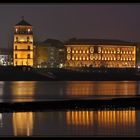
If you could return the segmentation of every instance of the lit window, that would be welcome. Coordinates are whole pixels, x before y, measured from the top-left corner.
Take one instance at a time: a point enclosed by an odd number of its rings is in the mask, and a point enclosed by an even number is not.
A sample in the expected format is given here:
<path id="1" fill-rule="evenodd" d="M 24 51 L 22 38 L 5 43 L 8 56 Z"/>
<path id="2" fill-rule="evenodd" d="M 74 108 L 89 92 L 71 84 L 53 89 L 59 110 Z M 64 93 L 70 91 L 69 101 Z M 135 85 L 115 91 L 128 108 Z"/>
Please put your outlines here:
<path id="1" fill-rule="evenodd" d="M 69 53 L 71 52 L 71 48 L 69 46 L 67 49 L 68 54 Z"/>
<path id="2" fill-rule="evenodd" d="M 28 29 L 28 33 L 32 30 Z"/>
<path id="3" fill-rule="evenodd" d="M 93 58 L 93 54 L 90 55 L 90 60 L 93 60 L 94 56 Z"/>
<path id="4" fill-rule="evenodd" d="M 78 53 L 81 53 L 81 49 L 80 52 Z"/>
<path id="5" fill-rule="evenodd" d="M 83 57 L 83 60 L 85 60 L 85 57 Z"/>
<path id="6" fill-rule="evenodd" d="M 76 53 L 78 53 L 78 50 L 76 50 Z"/>
<path id="7" fill-rule="evenodd" d="M 87 60 L 89 60 L 89 57 L 87 57 Z"/>
<path id="8" fill-rule="evenodd" d="M 90 53 L 93 53 L 94 52 L 94 48 L 92 46 L 90 49 Z"/>
<path id="9" fill-rule="evenodd" d="M 70 60 L 71 59 L 71 55 L 67 55 L 67 60 Z"/>
<path id="10" fill-rule="evenodd" d="M 83 53 L 85 53 L 85 50 L 83 50 Z"/>
<path id="11" fill-rule="evenodd" d="M 76 60 L 78 60 L 78 57 L 76 57 Z"/>
<path id="12" fill-rule="evenodd" d="M 72 57 L 72 60 L 74 60 L 74 57 Z"/>
<path id="13" fill-rule="evenodd" d="M 17 27 L 16 29 L 16 33 L 18 31 Z"/>
<path id="14" fill-rule="evenodd" d="M 89 50 L 87 50 L 87 53 L 89 53 Z"/>
<path id="15" fill-rule="evenodd" d="M 72 53 L 74 53 L 74 50 L 72 50 Z"/>

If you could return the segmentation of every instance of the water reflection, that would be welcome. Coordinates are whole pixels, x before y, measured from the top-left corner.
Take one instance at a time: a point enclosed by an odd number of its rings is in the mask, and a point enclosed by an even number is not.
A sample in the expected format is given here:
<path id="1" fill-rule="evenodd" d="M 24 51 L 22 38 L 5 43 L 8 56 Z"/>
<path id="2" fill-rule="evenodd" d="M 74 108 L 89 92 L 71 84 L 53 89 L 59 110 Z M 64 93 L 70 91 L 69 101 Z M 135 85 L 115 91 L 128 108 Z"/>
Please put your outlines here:
<path id="1" fill-rule="evenodd" d="M 3 122 L 2 113 L 0 113 L 0 127 L 3 127 Z"/>
<path id="2" fill-rule="evenodd" d="M 13 113 L 13 124 L 14 136 L 28 136 L 32 135 L 33 129 L 33 113 L 31 112 L 23 112 L 21 113 Z"/>
<path id="3" fill-rule="evenodd" d="M 129 136 L 136 136 L 140 135 L 139 133 L 140 129 L 139 122 L 140 124 L 140 111 L 138 110 L 131 109 L 111 110 L 107 109 L 105 110 L 95 110 L 97 111 L 89 110 L 81 110 L 57 111 L 35 112 L 23 112 L 5 113 L 1 113 L 0 116 L 0 136 L 4 136 L 2 135 L 9 136 L 107 136 L 105 135 L 112 136 L 118 136 L 122 135 Z"/>
<path id="4" fill-rule="evenodd" d="M 5 82 L 4 81 L 0 81 L 0 97 L 3 95 L 3 91 Z"/>
<path id="5" fill-rule="evenodd" d="M 16 81 L 12 82 L 11 86 L 12 92 L 12 97 L 13 99 L 11 100 L 16 101 L 14 100 L 19 101 L 33 101 L 34 99 L 34 97 L 33 97 L 35 93 L 35 86 L 36 82 L 34 81 L 17 81 L 15 82 Z"/>
<path id="6" fill-rule="evenodd" d="M 86 96 L 93 95 L 97 96 L 102 95 L 136 95 L 137 93 L 137 82 L 118 81 L 87 81 L 86 82 L 80 81 L 76 82 L 78 81 L 73 82 L 75 81 L 69 81 L 68 83 L 67 81 L 66 91 L 67 95 L 72 96 L 84 96 L 82 95 Z"/>
<path id="7" fill-rule="evenodd" d="M 67 124 L 70 125 L 77 125 L 75 126 L 81 125 L 92 126 L 97 123 L 99 127 L 106 127 L 106 126 L 110 127 L 118 125 L 121 125 L 125 127 L 130 126 L 135 126 L 136 120 L 136 114 L 135 110 L 127 110 L 115 111 L 109 110 L 111 111 L 106 111 L 102 110 L 104 111 L 68 111 L 66 117 L 67 115 Z"/>

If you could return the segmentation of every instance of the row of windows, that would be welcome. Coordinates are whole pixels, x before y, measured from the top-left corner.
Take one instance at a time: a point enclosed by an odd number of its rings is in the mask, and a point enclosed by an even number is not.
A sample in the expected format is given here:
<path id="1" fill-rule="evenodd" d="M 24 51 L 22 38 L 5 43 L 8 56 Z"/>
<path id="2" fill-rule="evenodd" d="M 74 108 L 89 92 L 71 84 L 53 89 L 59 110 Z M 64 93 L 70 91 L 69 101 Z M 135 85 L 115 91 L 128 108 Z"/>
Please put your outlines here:
<path id="1" fill-rule="evenodd" d="M 30 48 L 32 47 L 28 46 L 28 50 L 32 49 Z M 15 50 L 17 50 L 17 46 L 15 46 Z"/>
<path id="2" fill-rule="evenodd" d="M 31 31 L 31 29 L 30 28 L 26 29 L 17 29 L 16 27 L 16 32 L 24 32 L 22 33 L 26 32 L 30 33 Z"/>
<path id="3" fill-rule="evenodd" d="M 15 59 L 19 58 L 18 57 L 17 53 L 16 55 L 15 53 Z M 27 54 L 27 58 L 30 59 L 30 54 Z"/>
<path id="4" fill-rule="evenodd" d="M 102 53 L 106 53 L 104 54 L 109 53 L 113 54 L 114 52 L 114 54 L 118 53 L 123 54 L 133 54 L 133 52 L 131 51 L 119 51 L 121 52 L 117 51 L 118 52 L 114 51 L 102 51 Z M 101 53 L 100 51 L 99 53 Z"/>
<path id="5" fill-rule="evenodd" d="M 119 53 L 122 54 L 133 54 L 135 52 L 131 51 L 102 51 L 98 50 L 98 54 L 99 53 L 111 54 L 109 53 L 114 54 Z M 72 50 L 72 52 L 68 51 L 68 53 L 77 53 L 75 54 L 81 53 L 79 54 L 84 53 L 94 53 L 94 51 L 84 50 Z"/>
<path id="6" fill-rule="evenodd" d="M 67 60 L 116 60 L 127 61 L 131 61 L 135 59 L 133 58 L 118 58 L 120 57 L 117 58 L 113 57 L 115 58 L 111 57 L 101 57 L 103 58 L 99 57 L 72 57 L 72 58 L 68 56 L 67 55 Z"/>
<path id="7" fill-rule="evenodd" d="M 30 41 L 30 37 L 28 36 L 27 35 L 27 40 L 25 41 L 29 42 Z M 16 42 L 19 42 L 19 38 L 17 36 L 16 38 Z"/>

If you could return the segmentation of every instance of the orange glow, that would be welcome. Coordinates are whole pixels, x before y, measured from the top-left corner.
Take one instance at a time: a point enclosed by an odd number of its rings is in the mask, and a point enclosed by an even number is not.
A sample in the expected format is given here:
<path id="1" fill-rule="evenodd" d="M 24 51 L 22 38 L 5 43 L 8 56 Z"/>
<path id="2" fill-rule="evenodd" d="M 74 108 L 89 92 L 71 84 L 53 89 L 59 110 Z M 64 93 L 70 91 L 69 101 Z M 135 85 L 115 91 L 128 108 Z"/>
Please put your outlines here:
<path id="1" fill-rule="evenodd" d="M 98 111 L 69 111 L 66 113 L 67 125 L 73 125 L 77 127 L 80 126 L 85 126 L 90 127 L 94 125 L 94 124 L 98 124 L 98 127 L 106 128 L 107 127 L 111 127 L 113 128 L 117 126 L 122 126 L 123 128 L 127 128 L 131 126 L 135 126 L 136 124 L 136 111 L 134 110 L 129 110 L 125 109 L 127 110 L 113 111 L 115 110 L 105 111 L 106 110 Z"/>
<path id="2" fill-rule="evenodd" d="M 98 47 L 98 52 L 95 53 L 94 50 L 95 49 L 93 45 L 93 47 L 91 47 L 88 45 L 66 45 L 67 48 L 70 48 L 75 50 L 75 52 L 71 52 L 74 54 L 75 59 L 71 59 L 74 61 L 72 61 L 69 59 L 67 59 L 66 64 L 66 66 L 79 67 L 84 66 L 88 66 L 90 65 L 95 67 L 99 67 L 103 65 L 103 63 L 105 67 L 121 67 L 119 68 L 128 67 L 135 67 L 136 63 L 136 46 L 118 46 L 118 49 L 115 45 L 115 47 L 112 45 L 100 45 L 103 47 Z M 128 53 L 128 49 L 129 50 L 133 51 L 133 53 L 131 57 L 133 59 L 129 59 L 130 57 Z M 130 62 L 128 63 L 124 63 L 124 61 L 128 61 L 128 58 Z M 107 60 L 111 60 L 113 62 L 111 62 Z M 102 52 L 101 55 L 100 54 L 99 56 L 100 52 Z M 114 54 L 117 53 L 117 55 Z M 79 58 L 80 56 L 81 58 L 81 59 Z M 78 61 L 78 62 L 75 61 L 79 60 Z M 90 55 L 92 54 L 93 56 Z M 126 56 L 121 56 L 124 55 Z M 95 47 L 97 47 L 96 45 Z M 77 53 L 78 52 L 80 53 Z M 77 59 L 78 58 L 80 59 Z"/>
<path id="3" fill-rule="evenodd" d="M 33 34 L 25 34 L 27 33 L 17 34 L 15 32 L 14 37 L 13 52 L 13 62 L 14 66 L 18 66 L 22 65 L 27 66 L 33 66 L 34 53 L 32 52 L 34 52 L 33 49 Z M 26 33 L 27 29 L 26 26 L 23 26 L 22 28 Z M 16 32 L 22 30 L 19 28 L 18 30 L 16 27 Z M 28 29 L 28 32 L 32 31 L 30 30 L 32 29 Z"/>
<path id="4" fill-rule="evenodd" d="M 13 113 L 13 125 L 14 135 L 17 136 L 30 136 L 32 135 L 33 127 L 33 113 L 31 112 L 25 112 L 21 113 Z"/>

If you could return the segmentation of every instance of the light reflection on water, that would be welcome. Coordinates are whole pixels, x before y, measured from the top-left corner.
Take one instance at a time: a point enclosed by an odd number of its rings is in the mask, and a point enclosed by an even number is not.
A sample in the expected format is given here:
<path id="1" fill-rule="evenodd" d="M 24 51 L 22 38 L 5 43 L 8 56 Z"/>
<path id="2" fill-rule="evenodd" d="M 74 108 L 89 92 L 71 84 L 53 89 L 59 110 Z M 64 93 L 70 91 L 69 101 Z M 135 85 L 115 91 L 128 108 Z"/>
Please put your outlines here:
<path id="1" fill-rule="evenodd" d="M 135 81 L 64 81 L 48 82 L 28 81 L 13 81 L 9 82 L 5 81 L 7 82 L 0 82 L 0 101 L 26 101 L 43 100 L 47 100 L 52 99 L 56 100 L 58 99 L 77 98 L 92 98 L 114 96 L 130 96 L 139 95 L 140 87 L 140 86 L 139 82 Z"/>
<path id="2" fill-rule="evenodd" d="M 120 110 L 99 110 L 95 111 L 91 110 L 59 111 L 37 112 L 22 112 L 6 113 L 2 113 L 2 117 L 0 118 L 3 124 L 0 128 L 0 136 L 5 136 L 3 135 L 10 136 L 63 136 L 118 136 L 122 135 L 127 136 L 138 136 L 140 135 L 139 131 L 140 129 L 139 122 L 140 124 L 139 114 L 140 116 L 140 111 L 132 109 L 122 109 Z M 9 121 L 9 124 L 6 123 Z M 8 127 L 11 126 L 13 127 Z"/>
<path id="3" fill-rule="evenodd" d="M 111 110 L 100 110 L 96 111 L 90 110 L 84 110 L 70 111 L 72 110 L 64 111 L 59 111 L 37 112 L 24 112 L 4 113 L 0 113 L 0 136 L 53 136 L 100 136 L 109 135 L 107 136 L 125 135 L 134 136 L 139 135 L 140 127 L 139 125 L 140 121 L 140 111 L 132 109 Z M 92 98 L 110 96 L 130 96 L 139 95 L 140 91 L 140 83 L 135 81 L 96 81 L 66 81 L 48 82 L 26 81 L 10 81 L 12 82 L 4 81 L 6 82 L 0 81 L 0 101 L 28 101 L 56 99 L 79 98 Z"/>

